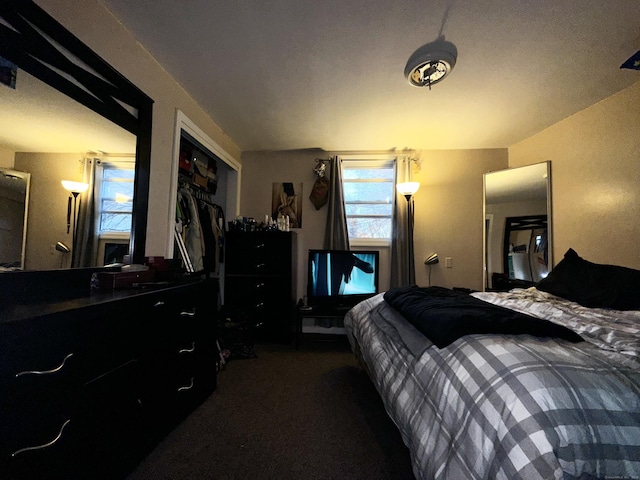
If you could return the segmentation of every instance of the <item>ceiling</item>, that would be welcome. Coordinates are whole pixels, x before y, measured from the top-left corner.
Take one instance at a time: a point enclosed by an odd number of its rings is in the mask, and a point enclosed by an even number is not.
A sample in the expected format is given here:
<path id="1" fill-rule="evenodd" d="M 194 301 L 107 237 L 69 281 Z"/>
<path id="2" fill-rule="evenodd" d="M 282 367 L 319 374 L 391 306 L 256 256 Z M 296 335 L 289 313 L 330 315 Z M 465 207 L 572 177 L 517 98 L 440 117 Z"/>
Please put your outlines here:
<path id="1" fill-rule="evenodd" d="M 0 103 L 2 110 L 0 117 L 0 148 L 18 152 L 35 152 L 64 153 L 87 152 L 125 154 L 135 153 L 136 137 L 132 134 L 41 81 L 19 68 L 17 72 L 15 89 L 0 84 Z"/>
<path id="2" fill-rule="evenodd" d="M 640 2 L 636 0 L 558 0 L 540 1 L 484 0 L 323 0 L 248 0 L 228 1 L 192 0 L 101 0 L 136 38 L 211 116 L 242 150 L 279 150 L 317 148 L 334 151 L 361 150 L 505 148 L 640 80 L 639 72 L 618 67 L 640 48 Z M 411 86 L 404 76 L 405 63 L 414 51 L 441 36 L 457 46 L 457 64 L 450 75 L 431 89 Z"/>

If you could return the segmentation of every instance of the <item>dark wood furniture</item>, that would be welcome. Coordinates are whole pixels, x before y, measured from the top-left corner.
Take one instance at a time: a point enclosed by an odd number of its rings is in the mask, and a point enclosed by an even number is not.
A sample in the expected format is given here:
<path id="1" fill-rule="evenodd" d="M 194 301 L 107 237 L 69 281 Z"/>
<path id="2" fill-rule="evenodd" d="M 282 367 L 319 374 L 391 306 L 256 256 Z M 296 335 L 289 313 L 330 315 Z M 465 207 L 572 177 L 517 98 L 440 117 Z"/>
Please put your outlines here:
<path id="1" fill-rule="evenodd" d="M 225 246 L 225 309 L 242 320 L 247 320 L 252 328 L 256 339 L 290 344 L 293 328 L 293 321 L 295 301 L 295 244 L 293 232 L 271 231 L 256 231 L 252 232 L 230 231 L 226 233 Z"/>
<path id="2" fill-rule="evenodd" d="M 305 307 L 300 304 L 296 307 L 297 312 L 295 340 L 295 346 L 298 350 L 302 338 L 318 341 L 346 340 L 346 334 L 334 333 L 303 333 L 303 322 L 305 318 L 324 319 L 332 321 L 337 320 L 341 326 L 344 318 L 350 307 L 329 306 L 331 305 L 323 306 Z"/>
<path id="3" fill-rule="evenodd" d="M 211 394 L 216 387 L 216 317 L 218 281 L 204 279 L 168 287 L 98 293 L 62 301 L 30 302 L 26 304 L 4 305 L 0 311 L 0 470 L 3 479 L 50 479 L 123 478 L 181 418 Z"/>

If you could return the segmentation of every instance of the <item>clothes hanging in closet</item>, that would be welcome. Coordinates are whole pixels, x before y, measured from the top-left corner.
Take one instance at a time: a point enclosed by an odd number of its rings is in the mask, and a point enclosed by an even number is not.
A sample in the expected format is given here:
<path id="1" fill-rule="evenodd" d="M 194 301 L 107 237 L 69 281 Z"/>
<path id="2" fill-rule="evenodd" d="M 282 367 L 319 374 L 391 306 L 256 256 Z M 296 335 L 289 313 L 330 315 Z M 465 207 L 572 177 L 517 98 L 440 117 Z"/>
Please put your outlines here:
<path id="1" fill-rule="evenodd" d="M 185 187 L 178 189 L 178 198 L 176 214 L 176 221 L 181 223 L 183 227 L 183 236 L 187 252 L 191 260 L 195 271 L 204 271 L 211 273 L 218 274 L 223 260 L 224 230 L 225 221 L 223 209 L 211 201 L 211 196 L 205 193 Z"/>

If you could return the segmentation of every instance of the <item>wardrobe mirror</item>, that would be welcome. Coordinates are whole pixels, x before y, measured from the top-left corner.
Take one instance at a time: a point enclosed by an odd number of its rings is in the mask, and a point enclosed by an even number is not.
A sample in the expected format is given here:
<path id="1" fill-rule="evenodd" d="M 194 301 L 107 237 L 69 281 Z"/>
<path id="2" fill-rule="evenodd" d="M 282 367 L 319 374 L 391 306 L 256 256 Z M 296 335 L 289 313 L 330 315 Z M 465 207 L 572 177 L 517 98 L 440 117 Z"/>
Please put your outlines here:
<path id="1" fill-rule="evenodd" d="M 527 287 L 533 285 L 546 276 L 553 265 L 552 257 L 551 161 L 484 174 L 484 277 L 483 281 L 485 290 L 507 290 L 518 287 Z"/>

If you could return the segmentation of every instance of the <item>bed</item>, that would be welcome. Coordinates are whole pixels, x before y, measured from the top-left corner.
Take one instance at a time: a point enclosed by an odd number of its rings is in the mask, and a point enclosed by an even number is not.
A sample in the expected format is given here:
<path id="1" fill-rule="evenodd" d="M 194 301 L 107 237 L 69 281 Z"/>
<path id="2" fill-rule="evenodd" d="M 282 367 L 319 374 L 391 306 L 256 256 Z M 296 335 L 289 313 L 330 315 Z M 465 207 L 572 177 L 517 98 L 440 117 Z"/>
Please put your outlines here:
<path id="1" fill-rule="evenodd" d="M 468 294 L 437 287 L 406 286 L 381 293 L 356 305 L 345 317 L 345 326 L 352 349 L 371 378 L 392 420 L 398 427 L 412 458 L 414 475 L 419 479 L 640 479 L 640 304 L 640 271 L 586 262 L 571 249 L 546 279 L 534 287 L 503 292 L 479 292 Z M 477 309 L 485 313 L 476 318 Z"/>

